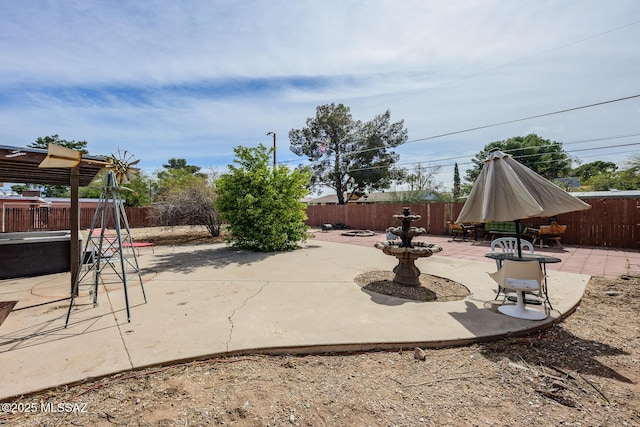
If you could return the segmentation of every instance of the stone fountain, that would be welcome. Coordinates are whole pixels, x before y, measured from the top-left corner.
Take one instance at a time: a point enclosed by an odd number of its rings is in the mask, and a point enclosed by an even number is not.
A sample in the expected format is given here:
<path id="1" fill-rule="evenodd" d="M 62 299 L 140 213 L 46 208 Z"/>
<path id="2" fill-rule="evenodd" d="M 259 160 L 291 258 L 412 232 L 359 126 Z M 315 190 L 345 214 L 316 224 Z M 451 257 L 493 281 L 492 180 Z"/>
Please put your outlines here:
<path id="1" fill-rule="evenodd" d="M 443 251 L 441 247 L 434 244 L 429 244 L 421 242 L 412 243 L 413 237 L 426 233 L 424 228 L 411 227 L 411 223 L 421 218 L 421 216 L 410 212 L 410 208 L 404 206 L 401 214 L 393 215 L 394 219 L 401 221 L 401 227 L 392 227 L 386 230 L 396 236 L 400 237 L 401 241 L 399 244 L 393 241 L 382 242 L 378 242 L 373 246 L 382 250 L 385 254 L 394 256 L 398 259 L 399 263 L 393 270 L 395 274 L 393 281 L 399 284 L 410 286 L 420 286 L 420 271 L 415 265 L 415 260 L 422 257 L 428 257 L 434 254 Z"/>

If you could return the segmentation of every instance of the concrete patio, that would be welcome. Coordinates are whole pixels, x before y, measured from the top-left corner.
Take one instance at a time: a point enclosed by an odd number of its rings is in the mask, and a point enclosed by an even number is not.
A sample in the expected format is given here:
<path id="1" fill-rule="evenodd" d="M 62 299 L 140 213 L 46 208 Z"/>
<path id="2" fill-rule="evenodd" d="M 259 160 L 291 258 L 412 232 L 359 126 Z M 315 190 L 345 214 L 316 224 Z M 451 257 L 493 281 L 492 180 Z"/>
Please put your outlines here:
<path id="1" fill-rule="evenodd" d="M 63 328 L 69 301 L 38 305 L 69 296 L 69 275 L 65 273 L 0 282 L 1 300 L 18 300 L 16 307 L 0 327 L 0 397 L 4 399 L 86 379 L 157 364 L 238 353 L 293 353 L 450 346 L 481 341 L 542 328 L 560 320 L 578 306 L 590 275 L 563 271 L 563 262 L 558 270 L 549 272 L 549 295 L 554 308 L 544 322 L 520 320 L 497 313 L 493 304 L 496 286 L 487 273 L 495 270 L 495 262 L 458 254 L 453 257 L 447 244 L 459 245 L 460 249 L 475 246 L 468 242 L 441 242 L 445 249 L 443 254 L 417 260 L 417 266 L 425 273 L 449 278 L 466 286 L 471 295 L 458 302 L 414 302 L 367 292 L 354 282 L 355 276 L 368 271 L 391 270 L 397 261 L 360 240 L 354 245 L 327 241 L 330 233 L 319 233 L 301 249 L 285 253 L 257 253 L 233 250 L 223 244 L 156 248 L 154 252 L 143 250 L 139 260 L 148 301 L 144 305 L 140 286 L 130 282 L 131 323 L 127 323 L 122 283 L 100 287 L 98 305 L 95 309 L 86 296 L 78 298 L 67 329 Z M 423 240 L 433 242 L 429 235 Z"/>

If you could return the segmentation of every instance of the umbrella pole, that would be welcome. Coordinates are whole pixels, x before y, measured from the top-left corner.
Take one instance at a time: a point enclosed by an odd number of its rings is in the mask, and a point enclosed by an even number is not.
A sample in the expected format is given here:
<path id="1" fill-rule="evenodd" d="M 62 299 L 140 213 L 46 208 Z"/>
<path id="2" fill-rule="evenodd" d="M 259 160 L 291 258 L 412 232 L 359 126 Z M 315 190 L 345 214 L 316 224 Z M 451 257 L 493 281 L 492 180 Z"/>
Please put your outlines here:
<path id="1" fill-rule="evenodd" d="M 515 222 L 516 234 L 516 239 L 518 258 L 522 258 L 521 240 L 520 229 L 520 220 L 518 219 L 513 222 Z"/>

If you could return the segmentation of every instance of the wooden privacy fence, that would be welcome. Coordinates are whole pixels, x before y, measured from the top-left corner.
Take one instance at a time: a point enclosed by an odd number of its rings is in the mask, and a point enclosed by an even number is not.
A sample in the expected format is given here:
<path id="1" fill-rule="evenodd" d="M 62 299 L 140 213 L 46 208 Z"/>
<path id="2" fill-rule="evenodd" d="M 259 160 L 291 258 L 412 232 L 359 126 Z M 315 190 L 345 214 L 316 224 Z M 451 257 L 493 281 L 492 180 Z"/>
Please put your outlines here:
<path id="1" fill-rule="evenodd" d="M 583 199 L 593 207 L 589 210 L 558 215 L 558 222 L 569 226 L 562 238 L 562 243 L 590 246 L 640 249 L 640 199 Z M 319 227 L 323 224 L 344 224 L 350 228 L 382 231 L 391 226 L 396 226 L 400 224 L 392 216 L 401 212 L 403 204 L 350 204 L 346 205 L 307 205 L 307 225 Z M 70 224 L 70 208 L 4 208 L 2 216 L 2 232 L 17 232 L 68 229 Z M 408 204 L 412 212 L 421 215 L 421 220 L 414 222 L 415 226 L 424 227 L 429 234 L 440 235 L 448 234 L 448 221 L 456 219 L 464 203 L 425 203 L 423 204 Z M 130 228 L 147 227 L 157 225 L 150 216 L 150 208 L 125 208 Z M 80 215 L 80 228 L 86 229 L 90 228 L 95 208 L 82 208 Z M 533 218 L 521 221 L 526 225 L 538 226 L 549 223 L 547 218 Z"/>
<path id="2" fill-rule="evenodd" d="M 593 207 L 589 210 L 557 215 L 558 222 L 569 226 L 562 238 L 563 243 L 589 246 L 640 249 L 640 199 L 585 199 L 584 201 Z M 391 226 L 398 226 L 399 222 L 394 220 L 393 215 L 401 213 L 403 205 L 410 207 L 412 212 L 421 215 L 421 219 L 413 224 L 418 227 L 424 227 L 429 234 L 442 235 L 448 234 L 448 221 L 456 219 L 464 203 L 426 203 L 424 204 L 358 204 L 336 205 L 311 205 L 307 207 L 308 225 L 319 227 L 323 224 L 343 224 L 354 229 L 384 230 Z M 521 221 L 525 225 L 537 226 L 549 223 L 548 218 L 529 218 Z"/>
<path id="3" fill-rule="evenodd" d="M 1 221 L 3 232 L 53 231 L 58 230 L 67 230 L 70 226 L 70 220 L 71 208 L 33 207 L 20 207 L 18 208 L 7 208 L 3 209 Z M 150 208 L 125 208 L 129 226 L 132 228 L 147 227 L 156 225 L 150 217 Z M 89 229 L 95 213 L 95 208 L 80 208 L 80 229 Z M 107 227 L 113 228 L 115 224 L 108 224 Z"/>
<path id="4" fill-rule="evenodd" d="M 406 206 L 410 207 L 412 213 L 421 215 L 421 219 L 411 224 L 417 227 L 423 227 L 431 234 L 446 234 L 446 213 L 447 205 L 443 203 L 427 203 L 423 204 L 358 204 L 336 205 L 309 205 L 306 212 L 308 217 L 307 224 L 311 226 L 320 226 L 324 224 L 343 224 L 350 228 L 356 229 L 383 230 L 391 226 L 398 226 L 400 221 L 394 221 L 393 215 L 401 213 L 402 207 Z"/>

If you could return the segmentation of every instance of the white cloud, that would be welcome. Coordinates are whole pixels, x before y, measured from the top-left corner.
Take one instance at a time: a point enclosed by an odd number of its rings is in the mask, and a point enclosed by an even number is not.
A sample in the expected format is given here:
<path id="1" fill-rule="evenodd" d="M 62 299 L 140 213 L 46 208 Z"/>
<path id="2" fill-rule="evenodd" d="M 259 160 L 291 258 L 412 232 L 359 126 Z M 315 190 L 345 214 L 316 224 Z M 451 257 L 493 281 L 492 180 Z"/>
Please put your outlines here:
<path id="1" fill-rule="evenodd" d="M 636 53 L 640 30 L 640 3 L 630 0 L 606 4 L 600 1 L 417 1 L 237 2 L 209 1 L 107 2 L 25 0 L 0 2 L 0 49 L 4 56 L 0 72 L 0 144 L 25 146 L 40 136 L 58 134 L 64 139 L 88 140 L 90 151 L 102 154 L 119 147 L 129 149 L 142 159 L 142 166 L 152 171 L 174 156 L 202 166 L 224 166 L 232 162 L 232 146 L 271 142 L 266 132 L 277 132 L 279 159 L 294 159 L 288 148 L 288 130 L 302 127 L 320 103 L 341 102 L 352 108 L 353 116 L 365 121 L 390 108 L 393 120 L 404 120 L 412 140 L 637 94 L 640 68 Z M 638 131 L 639 100 L 634 100 L 410 144 L 399 149 L 402 163 L 476 154 L 488 142 L 536 131 L 544 139 L 566 141 Z"/>

